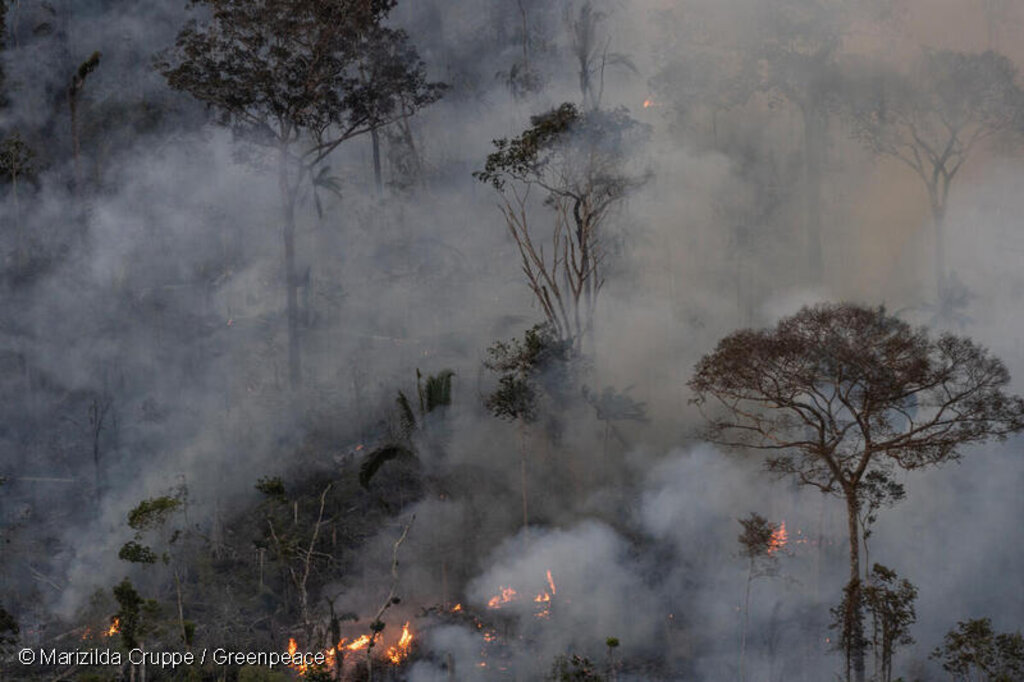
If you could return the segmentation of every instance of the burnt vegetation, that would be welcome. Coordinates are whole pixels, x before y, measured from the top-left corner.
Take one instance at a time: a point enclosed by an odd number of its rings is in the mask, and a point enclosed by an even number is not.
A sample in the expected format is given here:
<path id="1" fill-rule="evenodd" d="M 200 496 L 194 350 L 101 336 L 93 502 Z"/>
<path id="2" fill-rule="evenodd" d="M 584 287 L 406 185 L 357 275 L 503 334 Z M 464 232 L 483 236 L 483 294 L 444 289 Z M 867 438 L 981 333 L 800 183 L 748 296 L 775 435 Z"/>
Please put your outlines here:
<path id="1" fill-rule="evenodd" d="M 97 682 L 452 682 L 457 681 L 1020 682 L 1024 679 L 1020 442 L 1024 425 L 1019 268 L 1024 92 L 1018 36 L 1024 9 L 1011 2 L 768 0 L 565 0 L 193 0 L 178 2 L 0 0 L 0 679 Z M 318 655 L 317 660 L 216 662 L 212 651 Z M 43 652 L 106 652 L 82 666 Z M 195 654 L 196 664 L 161 666 L 160 656 Z"/>

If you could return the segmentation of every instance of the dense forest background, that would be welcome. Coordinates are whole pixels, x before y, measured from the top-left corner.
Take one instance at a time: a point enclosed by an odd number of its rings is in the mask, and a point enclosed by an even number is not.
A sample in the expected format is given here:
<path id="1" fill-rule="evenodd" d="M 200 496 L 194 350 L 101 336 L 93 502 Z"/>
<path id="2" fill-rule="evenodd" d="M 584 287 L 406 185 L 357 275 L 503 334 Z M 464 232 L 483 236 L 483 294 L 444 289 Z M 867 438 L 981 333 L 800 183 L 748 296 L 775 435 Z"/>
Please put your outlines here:
<path id="1" fill-rule="evenodd" d="M 708 443 L 690 382 L 697 362 L 734 329 L 766 327 L 818 301 L 851 301 L 932 330 L 966 335 L 1004 361 L 1017 393 L 1023 376 L 1024 94 L 1016 66 L 1024 62 L 1024 6 L 1007 0 L 546 0 L 266 1 L 0 0 L 0 650 L 0 677 L 13 680 L 472 680 L 850 680 L 840 616 L 847 577 L 847 511 L 841 500 L 764 469 L 763 455 Z M 1020 439 L 966 446 L 960 463 L 893 469 L 861 522 L 863 572 L 879 561 L 913 584 L 891 618 L 905 618 L 887 653 L 869 625 L 868 680 L 1024 680 L 1024 542 Z M 18 648 L 285 651 L 290 643 L 336 656 L 327 670 L 269 670 L 253 666 L 21 666 Z M 260 40 L 191 41 L 207 26 L 242 21 Z M 316 55 L 338 61 L 328 77 Z"/>

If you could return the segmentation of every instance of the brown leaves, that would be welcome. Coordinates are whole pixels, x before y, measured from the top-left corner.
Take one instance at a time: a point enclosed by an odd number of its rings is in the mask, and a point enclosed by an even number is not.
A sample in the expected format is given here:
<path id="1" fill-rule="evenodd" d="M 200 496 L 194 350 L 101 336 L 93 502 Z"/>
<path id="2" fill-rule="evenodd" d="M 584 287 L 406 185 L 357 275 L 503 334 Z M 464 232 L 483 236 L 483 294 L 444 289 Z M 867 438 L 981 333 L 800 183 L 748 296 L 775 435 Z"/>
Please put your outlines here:
<path id="1" fill-rule="evenodd" d="M 1024 401 L 1003 391 L 1010 377 L 1003 363 L 969 339 L 946 334 L 933 341 L 924 329 L 915 329 L 882 310 L 848 304 L 823 304 L 801 310 L 769 330 L 741 330 L 722 339 L 715 350 L 701 359 L 689 384 L 708 420 L 708 439 L 728 445 L 782 451 L 769 460 L 769 467 L 777 473 L 796 475 L 801 482 L 832 490 L 833 484 L 856 487 L 864 475 L 885 458 L 909 470 L 957 458 L 960 446 L 1024 430 Z"/>

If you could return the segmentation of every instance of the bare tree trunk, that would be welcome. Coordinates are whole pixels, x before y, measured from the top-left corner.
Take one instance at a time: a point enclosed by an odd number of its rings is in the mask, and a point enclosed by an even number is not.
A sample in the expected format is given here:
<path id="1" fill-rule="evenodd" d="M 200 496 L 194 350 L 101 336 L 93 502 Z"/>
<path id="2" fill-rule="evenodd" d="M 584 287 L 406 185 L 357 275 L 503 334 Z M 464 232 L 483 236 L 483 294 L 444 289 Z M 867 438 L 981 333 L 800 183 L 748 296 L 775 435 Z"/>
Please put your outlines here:
<path id="1" fill-rule="evenodd" d="M 381 197 L 383 192 L 382 185 L 382 174 L 380 148 L 380 142 L 379 131 L 376 126 L 370 129 L 372 143 L 374 174 L 375 186 L 378 197 Z"/>
<path id="2" fill-rule="evenodd" d="M 850 576 L 844 613 L 843 631 L 846 638 L 846 678 L 850 679 L 851 668 L 855 682 L 865 682 L 865 653 L 863 641 L 863 629 L 861 599 L 860 560 L 859 554 L 860 538 L 858 517 L 859 503 L 856 490 L 848 489 L 844 491 L 847 507 L 850 556 L 849 560 Z"/>
<path id="3" fill-rule="evenodd" d="M 946 287 L 946 264 L 945 231 L 946 207 L 937 195 L 937 190 L 929 189 L 932 199 L 932 217 L 935 246 L 935 268 L 937 296 L 941 299 Z"/>
<path id="4" fill-rule="evenodd" d="M 528 534 L 529 519 L 528 514 L 527 472 L 526 457 L 525 431 L 526 425 L 520 417 L 518 433 L 520 456 L 521 489 L 522 499 L 523 523 L 524 534 Z"/>
<path id="5" fill-rule="evenodd" d="M 753 567 L 754 561 L 752 557 L 749 563 L 748 574 L 746 583 L 741 636 L 739 666 L 739 682 L 745 682 L 745 659 L 746 641 L 749 624 L 749 606 L 751 587 L 753 576 Z"/>
<path id="6" fill-rule="evenodd" d="M 299 342 L 298 287 L 295 259 L 295 192 L 289 179 L 288 166 L 288 145 L 282 145 L 279 151 L 279 186 L 283 208 L 283 235 L 287 302 L 286 307 L 288 338 L 288 358 L 290 386 L 294 390 L 301 385 L 301 366 Z"/>
<path id="7" fill-rule="evenodd" d="M 819 110 L 814 104 L 810 104 L 803 111 L 805 190 L 804 221 L 804 247 L 809 280 L 812 285 L 821 284 L 823 279 L 823 261 L 821 231 L 821 211 L 822 177 L 827 139 L 827 114 Z"/>
<path id="8" fill-rule="evenodd" d="M 183 600 L 180 576 L 176 567 L 174 569 L 174 575 L 176 591 L 178 616 L 183 645 L 188 646 L 190 643 L 187 634 L 183 612 Z"/>

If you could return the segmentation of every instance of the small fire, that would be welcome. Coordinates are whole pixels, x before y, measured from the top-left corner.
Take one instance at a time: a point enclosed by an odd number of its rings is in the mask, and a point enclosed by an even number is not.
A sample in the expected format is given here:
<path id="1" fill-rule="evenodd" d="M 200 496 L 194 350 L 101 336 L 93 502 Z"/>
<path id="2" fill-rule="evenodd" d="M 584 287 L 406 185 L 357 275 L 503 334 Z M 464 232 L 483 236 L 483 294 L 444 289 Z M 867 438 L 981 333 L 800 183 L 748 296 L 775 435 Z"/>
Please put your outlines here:
<path id="1" fill-rule="evenodd" d="M 539 593 L 533 598 L 533 602 L 540 605 L 540 610 L 534 615 L 538 618 L 548 618 L 550 615 L 550 606 L 553 597 L 558 593 L 550 570 L 546 570 L 546 576 L 547 584 L 549 589 Z M 488 608 L 493 609 L 499 609 L 504 605 L 517 599 L 519 595 L 515 589 L 510 586 L 499 586 L 499 593 L 491 598 L 488 602 Z"/>
<path id="2" fill-rule="evenodd" d="M 342 638 L 336 645 L 324 650 L 324 669 L 334 671 L 340 666 L 344 667 L 346 663 L 344 655 L 345 651 L 355 651 L 366 650 L 369 646 L 371 638 L 365 633 L 350 643 L 346 638 Z M 382 655 L 383 659 L 395 665 L 401 664 L 410 654 L 414 637 L 410 627 L 410 623 L 406 622 L 402 629 L 402 633 L 395 645 L 388 647 Z M 309 666 L 299 663 L 291 666 L 302 678 L 309 672 Z M 298 650 L 298 646 L 295 638 L 289 638 L 288 645 L 288 655 L 295 655 Z"/>
<path id="3" fill-rule="evenodd" d="M 463 607 L 462 607 L 461 603 L 457 603 L 451 610 L 452 613 L 456 613 L 462 611 Z"/>
<path id="4" fill-rule="evenodd" d="M 355 651 L 366 648 L 369 645 L 370 639 L 369 635 L 364 634 L 349 644 L 344 647 L 351 651 Z"/>
<path id="5" fill-rule="evenodd" d="M 401 636 L 397 644 L 388 648 L 385 655 L 392 663 L 398 665 L 408 656 L 413 639 L 413 637 L 409 629 L 409 622 L 405 622 Z"/>
<path id="6" fill-rule="evenodd" d="M 534 602 L 541 605 L 541 609 L 534 615 L 538 618 L 545 619 L 550 617 L 552 599 L 557 593 L 550 569 L 546 573 L 547 582 L 550 591 L 540 593 L 534 598 Z"/>
<path id="7" fill-rule="evenodd" d="M 106 637 L 112 637 L 120 632 L 120 622 L 119 618 L 115 617 L 112 622 L 108 629 L 104 633 Z"/>
<path id="8" fill-rule="evenodd" d="M 297 641 L 293 638 L 289 638 L 288 651 L 289 656 L 294 656 L 297 651 Z M 307 671 L 307 667 L 304 663 L 290 666 L 298 672 L 300 676 L 304 676 Z"/>
<path id="9" fill-rule="evenodd" d="M 782 521 L 777 529 L 773 532 L 769 542 L 768 554 L 771 555 L 783 549 L 786 545 L 788 541 L 788 534 L 786 528 L 785 521 Z"/>
<path id="10" fill-rule="evenodd" d="M 653 100 L 649 99 L 645 99 L 643 103 L 643 108 L 647 109 L 654 105 L 654 104 Z"/>
<path id="11" fill-rule="evenodd" d="M 495 609 L 501 608 L 501 606 L 510 602 L 516 598 L 517 594 L 516 590 L 511 587 L 500 586 L 499 588 L 500 594 L 493 596 L 488 602 L 488 608 Z"/>

